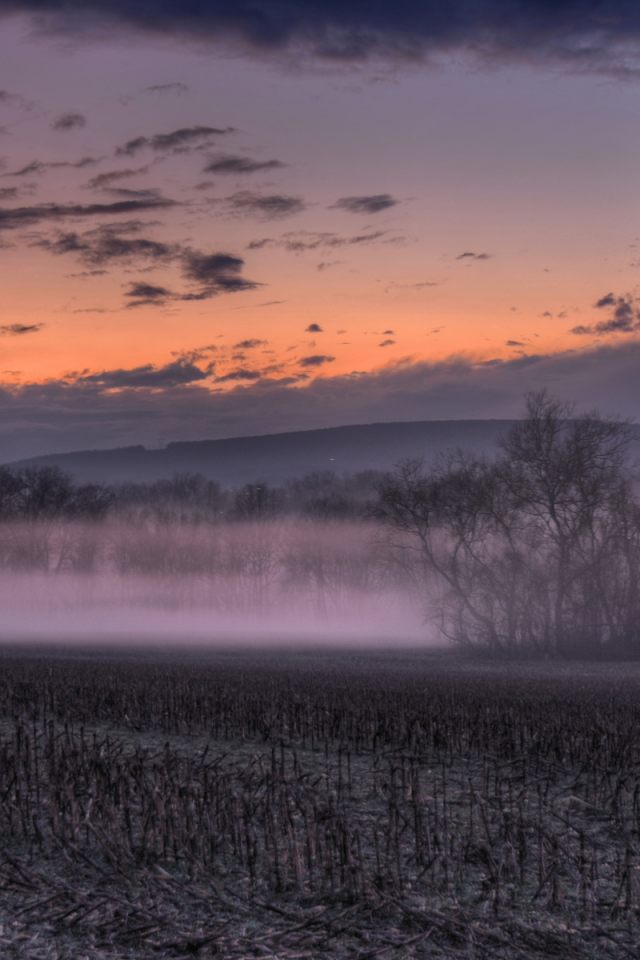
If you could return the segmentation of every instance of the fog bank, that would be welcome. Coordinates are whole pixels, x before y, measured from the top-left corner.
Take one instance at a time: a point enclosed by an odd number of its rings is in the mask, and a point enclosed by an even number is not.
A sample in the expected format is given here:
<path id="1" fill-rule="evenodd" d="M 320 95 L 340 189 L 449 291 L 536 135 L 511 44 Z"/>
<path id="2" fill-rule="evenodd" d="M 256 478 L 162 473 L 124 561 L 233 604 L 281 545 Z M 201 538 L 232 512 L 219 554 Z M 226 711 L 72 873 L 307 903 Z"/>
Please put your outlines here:
<path id="1" fill-rule="evenodd" d="M 0 642 L 100 643 L 185 646 L 358 646 L 421 645 L 437 642 L 435 629 L 425 626 L 423 605 L 410 572 L 400 571 L 387 552 L 380 530 L 375 524 L 296 521 L 200 524 L 38 522 L 6 523 L 0 529 Z"/>

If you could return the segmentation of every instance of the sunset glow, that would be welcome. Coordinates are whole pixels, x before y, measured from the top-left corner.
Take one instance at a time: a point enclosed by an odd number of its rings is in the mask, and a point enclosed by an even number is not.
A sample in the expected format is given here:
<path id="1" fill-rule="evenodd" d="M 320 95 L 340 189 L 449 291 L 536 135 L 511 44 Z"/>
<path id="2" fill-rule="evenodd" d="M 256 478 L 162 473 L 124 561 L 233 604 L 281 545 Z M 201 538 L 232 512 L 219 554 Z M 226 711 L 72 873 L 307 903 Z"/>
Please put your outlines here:
<path id="1" fill-rule="evenodd" d="M 575 400 L 633 416 L 640 413 L 637 277 L 640 255 L 637 178 L 640 156 L 636 62 L 616 60 L 611 37 L 578 65 L 563 50 L 473 52 L 473 35 L 456 44 L 426 45 L 419 55 L 373 49 L 369 55 L 329 57 L 284 38 L 271 46 L 240 35 L 197 37 L 186 24 L 161 34 L 136 22 L 116 19 L 34 21 L 28 6 L 0 23 L 0 235 L 3 288 L 1 359 L 4 459 L 76 448 L 224 436 L 372 421 L 515 416 L 524 390 L 547 385 Z M 389 26 L 391 47 L 401 42 Z"/>

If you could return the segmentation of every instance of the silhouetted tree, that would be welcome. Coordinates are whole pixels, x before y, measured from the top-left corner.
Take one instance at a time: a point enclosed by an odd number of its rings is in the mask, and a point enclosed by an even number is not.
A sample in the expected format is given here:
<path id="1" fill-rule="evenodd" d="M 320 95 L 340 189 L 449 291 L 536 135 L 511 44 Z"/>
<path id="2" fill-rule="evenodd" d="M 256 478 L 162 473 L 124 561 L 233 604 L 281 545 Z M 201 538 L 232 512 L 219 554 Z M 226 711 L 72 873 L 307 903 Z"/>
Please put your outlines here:
<path id="1" fill-rule="evenodd" d="M 28 519 L 51 518 L 62 515 L 73 503 L 74 495 L 74 489 L 72 478 L 56 467 L 28 467 L 17 475 L 20 483 L 20 491 L 18 495 L 18 507 L 20 515 Z"/>
<path id="2" fill-rule="evenodd" d="M 640 568 L 640 513 L 626 464 L 628 424 L 593 413 L 576 417 L 574 408 L 541 391 L 526 396 L 526 416 L 501 442 L 501 454 L 492 461 L 460 454 L 443 459 L 427 473 L 418 461 L 405 462 L 379 485 L 375 515 L 402 539 L 395 545 L 417 553 L 425 572 L 429 602 L 438 614 L 442 631 L 456 642 L 497 654 L 565 654 L 637 649 L 639 638 L 638 572 Z"/>
<path id="3" fill-rule="evenodd" d="M 260 520 L 273 519 L 283 511 L 284 499 L 282 491 L 271 489 L 265 481 L 246 485 L 236 492 L 233 501 L 233 505 L 230 512 L 230 517 L 235 520 Z"/>

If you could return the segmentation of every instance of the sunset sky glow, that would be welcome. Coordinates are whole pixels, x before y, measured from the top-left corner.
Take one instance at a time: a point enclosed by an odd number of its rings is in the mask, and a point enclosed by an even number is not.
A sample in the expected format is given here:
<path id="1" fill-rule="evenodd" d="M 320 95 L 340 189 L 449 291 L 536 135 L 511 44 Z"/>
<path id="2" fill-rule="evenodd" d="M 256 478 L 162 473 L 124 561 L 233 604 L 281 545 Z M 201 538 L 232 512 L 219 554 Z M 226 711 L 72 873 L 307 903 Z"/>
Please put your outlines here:
<path id="1" fill-rule="evenodd" d="M 635 3 L 575 1 L 553 6 L 534 0 L 430 3 L 407 0 L 372 7 L 360 0 L 336 4 L 309 0 L 218 2 L 0 2 L 0 245 L 3 301 L 0 322 L 0 460 L 82 448 L 221 437 L 377 421 L 517 416 L 523 391 L 543 386 L 580 404 L 640 417 L 640 191 L 640 17 Z"/>

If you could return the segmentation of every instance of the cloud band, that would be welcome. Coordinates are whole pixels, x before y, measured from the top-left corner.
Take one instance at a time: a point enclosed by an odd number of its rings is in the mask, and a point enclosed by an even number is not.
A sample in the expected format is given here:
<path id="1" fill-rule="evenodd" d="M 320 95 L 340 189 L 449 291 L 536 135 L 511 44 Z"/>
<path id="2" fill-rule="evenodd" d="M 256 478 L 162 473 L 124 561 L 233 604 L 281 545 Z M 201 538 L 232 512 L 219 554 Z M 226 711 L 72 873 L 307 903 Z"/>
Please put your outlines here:
<path id="1" fill-rule="evenodd" d="M 298 44 L 311 45 L 317 54 L 352 61 L 374 53 L 418 60 L 433 51 L 467 48 L 491 57 L 561 59 L 581 68 L 621 72 L 638 69 L 637 45 L 640 38 L 640 9 L 634 0 L 565 0 L 556 4 L 541 0 L 412 0 L 373 4 L 366 0 L 233 0 L 165 0 L 151 4 L 141 0 L 0 0 L 0 14 L 27 13 L 50 19 L 52 28 L 86 30 L 99 21 L 117 22 L 154 34 L 179 34 L 198 38 L 235 36 L 257 48 L 279 50 Z"/>

